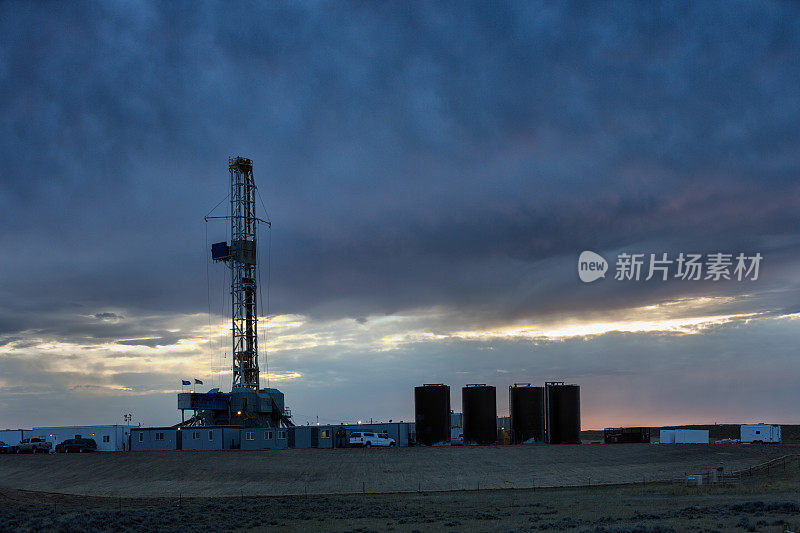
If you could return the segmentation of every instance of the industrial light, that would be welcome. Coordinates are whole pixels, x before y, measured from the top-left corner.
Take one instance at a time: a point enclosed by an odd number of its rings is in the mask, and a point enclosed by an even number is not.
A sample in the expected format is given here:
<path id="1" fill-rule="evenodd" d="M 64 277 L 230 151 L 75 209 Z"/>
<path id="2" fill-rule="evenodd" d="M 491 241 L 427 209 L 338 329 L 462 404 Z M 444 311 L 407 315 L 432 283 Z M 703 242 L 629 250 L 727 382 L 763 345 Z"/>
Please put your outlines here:
<path id="1" fill-rule="evenodd" d="M 237 415 L 241 415 L 242 414 L 240 410 L 239 412 L 238 410 Z"/>
<path id="2" fill-rule="evenodd" d="M 360 425 L 362 422 L 359 420 L 357 423 Z"/>

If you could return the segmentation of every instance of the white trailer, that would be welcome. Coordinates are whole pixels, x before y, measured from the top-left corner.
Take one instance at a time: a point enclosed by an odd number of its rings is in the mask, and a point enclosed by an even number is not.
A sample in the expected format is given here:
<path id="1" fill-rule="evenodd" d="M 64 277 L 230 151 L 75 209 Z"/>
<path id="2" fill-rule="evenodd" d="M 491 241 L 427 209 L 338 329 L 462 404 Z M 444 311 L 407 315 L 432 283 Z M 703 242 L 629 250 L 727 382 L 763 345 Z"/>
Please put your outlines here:
<path id="1" fill-rule="evenodd" d="M 52 442 L 54 450 L 56 445 L 68 439 L 83 438 L 94 439 L 97 445 L 97 451 L 128 451 L 128 437 L 131 427 L 120 425 L 93 425 L 90 426 L 35 427 L 31 432 L 33 436 L 45 438 L 48 442 Z"/>
<path id="2" fill-rule="evenodd" d="M 698 430 L 676 429 L 674 430 L 660 430 L 660 437 L 659 439 L 661 444 L 708 444 L 709 440 L 709 430 Z"/>
<path id="3" fill-rule="evenodd" d="M 740 432 L 740 440 L 744 443 L 782 443 L 781 426 L 774 426 L 762 423 L 750 425 L 742 425 Z"/>
<path id="4" fill-rule="evenodd" d="M 709 430 L 689 430 L 683 429 L 681 430 L 675 430 L 675 444 L 709 444 Z"/>

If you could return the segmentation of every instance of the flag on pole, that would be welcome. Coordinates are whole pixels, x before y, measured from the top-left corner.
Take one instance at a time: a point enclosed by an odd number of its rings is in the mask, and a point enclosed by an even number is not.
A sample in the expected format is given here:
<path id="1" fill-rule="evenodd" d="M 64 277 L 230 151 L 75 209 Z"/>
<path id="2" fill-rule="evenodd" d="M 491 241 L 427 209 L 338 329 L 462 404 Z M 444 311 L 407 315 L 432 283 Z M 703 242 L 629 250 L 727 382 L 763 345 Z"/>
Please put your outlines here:
<path id="1" fill-rule="evenodd" d="M 203 381 L 196 379 L 194 379 L 194 383 L 197 384 L 203 385 Z"/>
<path id="2" fill-rule="evenodd" d="M 185 385 L 190 385 L 191 383 L 190 381 L 186 380 L 182 380 L 182 385 L 187 386 Z"/>

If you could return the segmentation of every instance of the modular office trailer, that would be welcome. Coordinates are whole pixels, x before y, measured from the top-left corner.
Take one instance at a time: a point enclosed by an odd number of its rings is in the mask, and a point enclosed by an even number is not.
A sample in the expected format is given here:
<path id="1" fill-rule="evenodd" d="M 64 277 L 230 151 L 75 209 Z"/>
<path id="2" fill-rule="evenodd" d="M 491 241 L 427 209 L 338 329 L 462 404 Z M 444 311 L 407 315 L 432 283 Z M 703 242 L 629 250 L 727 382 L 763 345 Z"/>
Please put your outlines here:
<path id="1" fill-rule="evenodd" d="M 128 451 L 128 436 L 132 427 L 121 425 L 98 425 L 96 426 L 77 426 L 55 427 L 35 427 L 32 432 L 32 436 L 44 436 L 48 441 L 53 443 L 53 448 L 64 440 L 80 438 L 90 439 L 94 439 L 97 445 L 97 451 Z"/>
<path id="2" fill-rule="evenodd" d="M 171 427 L 157 427 L 153 428 L 132 428 L 131 435 L 131 451 L 165 451 L 182 449 L 181 436 L 181 431 Z"/>
<path id="3" fill-rule="evenodd" d="M 24 438 L 30 438 L 32 430 L 18 429 L 7 429 L 3 430 L 0 430 L 0 441 L 10 445 L 15 446 L 19 444 Z"/>
<path id="4" fill-rule="evenodd" d="M 198 426 L 181 428 L 167 427 L 133 428 L 131 434 L 131 451 L 163 451 L 186 450 L 209 450 L 236 449 L 240 448 L 243 428 L 234 426 Z"/>
<path id="5" fill-rule="evenodd" d="M 241 449 L 285 449 L 289 447 L 289 432 L 296 428 L 245 428 L 241 430 Z"/>
<path id="6" fill-rule="evenodd" d="M 65 440 L 79 438 L 94 439 L 97 445 L 97 451 L 125 451 L 129 450 L 128 437 L 132 428 L 124 425 L 90 425 L 86 426 L 67 426 L 35 427 L 29 430 L 0 430 L 0 441 L 13 445 L 18 445 L 23 438 L 41 438 L 52 443 L 52 449 Z"/>
<path id="7" fill-rule="evenodd" d="M 660 430 L 660 442 L 663 444 L 709 444 L 709 430 L 696 430 L 674 429 L 672 430 Z"/>
<path id="8" fill-rule="evenodd" d="M 351 433 L 358 431 L 384 432 L 394 439 L 398 446 L 407 446 L 414 441 L 414 423 L 395 423 L 359 424 L 332 426 L 299 426 L 287 428 L 243 428 L 239 426 L 202 426 L 177 428 L 171 427 L 141 428 L 131 428 L 131 450 L 135 451 L 156 450 L 203 450 L 248 449 L 324 448 L 347 447 Z"/>

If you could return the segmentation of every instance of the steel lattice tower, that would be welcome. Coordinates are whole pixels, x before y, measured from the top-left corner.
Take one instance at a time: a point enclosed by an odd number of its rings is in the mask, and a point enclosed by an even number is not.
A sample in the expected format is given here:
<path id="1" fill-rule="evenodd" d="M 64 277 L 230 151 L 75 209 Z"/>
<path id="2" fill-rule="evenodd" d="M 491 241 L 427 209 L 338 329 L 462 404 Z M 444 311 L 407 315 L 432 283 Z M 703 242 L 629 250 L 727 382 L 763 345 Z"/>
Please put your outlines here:
<path id="1" fill-rule="evenodd" d="M 229 169 L 231 180 L 230 202 L 231 240 L 228 263 L 231 269 L 232 321 L 233 389 L 241 387 L 255 390 L 259 389 L 258 337 L 257 330 L 258 321 L 257 300 L 257 257 L 256 252 L 258 219 L 255 213 L 255 202 L 256 188 L 254 180 L 252 160 L 241 157 L 229 159 Z"/>

